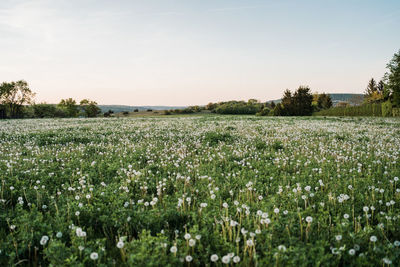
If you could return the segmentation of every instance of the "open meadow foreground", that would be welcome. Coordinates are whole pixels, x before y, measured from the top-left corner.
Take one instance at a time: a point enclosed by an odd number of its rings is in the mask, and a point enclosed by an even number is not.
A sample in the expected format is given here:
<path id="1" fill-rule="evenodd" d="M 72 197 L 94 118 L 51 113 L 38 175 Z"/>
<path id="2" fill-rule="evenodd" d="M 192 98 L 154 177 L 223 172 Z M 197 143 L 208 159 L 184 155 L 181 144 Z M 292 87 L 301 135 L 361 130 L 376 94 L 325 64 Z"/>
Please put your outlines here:
<path id="1" fill-rule="evenodd" d="M 0 121 L 0 265 L 63 266 L 334 266 L 400 266 L 400 120 L 393 118 L 326 118 L 262 117 L 206 115 L 198 116 L 140 118 L 13 120 Z"/>

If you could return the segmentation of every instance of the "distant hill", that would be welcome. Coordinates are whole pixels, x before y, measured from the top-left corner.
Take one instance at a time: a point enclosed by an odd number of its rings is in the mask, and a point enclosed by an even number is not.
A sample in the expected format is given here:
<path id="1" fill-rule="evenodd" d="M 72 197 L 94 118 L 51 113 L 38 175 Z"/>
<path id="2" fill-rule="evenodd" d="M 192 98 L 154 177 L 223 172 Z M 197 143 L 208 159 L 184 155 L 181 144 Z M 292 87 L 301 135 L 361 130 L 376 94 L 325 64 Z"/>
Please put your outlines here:
<path id="1" fill-rule="evenodd" d="M 151 109 L 154 110 L 165 110 L 178 109 L 187 108 L 184 106 L 137 106 L 119 105 L 98 105 L 101 110 L 103 113 L 108 111 L 111 110 L 115 113 L 123 112 L 126 111 L 131 112 L 137 109 L 140 111 Z"/>
<path id="2" fill-rule="evenodd" d="M 363 99 L 364 95 L 362 94 L 343 93 L 332 93 L 328 95 L 330 95 L 334 106 L 338 103 L 341 102 L 348 102 L 352 105 L 360 104 L 358 103 Z M 280 103 L 281 101 L 281 99 L 276 99 L 278 100 L 271 100 L 266 102 L 271 103 L 272 101 L 275 103 Z"/>

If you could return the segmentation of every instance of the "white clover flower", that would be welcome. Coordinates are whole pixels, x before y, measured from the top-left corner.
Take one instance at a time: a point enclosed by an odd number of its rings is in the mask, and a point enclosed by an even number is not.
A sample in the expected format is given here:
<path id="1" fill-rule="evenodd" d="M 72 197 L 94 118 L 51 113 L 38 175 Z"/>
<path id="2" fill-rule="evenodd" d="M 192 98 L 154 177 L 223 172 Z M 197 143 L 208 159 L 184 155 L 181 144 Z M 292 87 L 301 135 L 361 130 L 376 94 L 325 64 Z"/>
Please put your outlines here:
<path id="1" fill-rule="evenodd" d="M 219 258 L 218 255 L 214 254 L 212 255 L 211 255 L 210 259 L 213 263 L 214 262 L 218 261 Z"/>
<path id="2" fill-rule="evenodd" d="M 188 233 L 187 232 L 184 236 L 185 239 L 187 240 L 191 238 L 191 235 Z"/>
<path id="3" fill-rule="evenodd" d="M 342 239 L 342 235 L 336 235 L 335 237 L 337 241 L 343 240 Z"/>
<path id="4" fill-rule="evenodd" d="M 348 254 L 352 256 L 355 255 L 356 252 L 355 249 L 350 249 L 348 252 Z"/>
<path id="5" fill-rule="evenodd" d="M 228 204 L 225 202 L 224 201 L 223 206 L 224 208 L 228 208 Z"/>
<path id="6" fill-rule="evenodd" d="M 373 236 L 370 237 L 370 241 L 372 242 L 376 242 L 377 241 L 377 237 L 373 235 Z"/>
<path id="7" fill-rule="evenodd" d="M 90 258 L 93 260 L 97 260 L 98 258 L 98 253 L 94 252 L 93 251 L 90 255 Z"/>
<path id="8" fill-rule="evenodd" d="M 346 219 L 350 218 L 349 217 L 349 214 L 345 214 L 342 216 Z"/>
<path id="9" fill-rule="evenodd" d="M 239 256 L 234 256 L 233 259 L 234 264 L 235 263 L 239 263 L 241 259 L 240 258 Z"/>
<path id="10" fill-rule="evenodd" d="M 279 208 L 275 208 L 274 211 L 275 214 L 278 214 L 279 212 Z"/>
<path id="11" fill-rule="evenodd" d="M 187 262 L 191 262 L 193 259 L 194 258 L 190 255 L 187 255 L 185 258 L 185 259 Z"/>
<path id="12" fill-rule="evenodd" d="M 171 254 L 172 253 L 176 253 L 177 251 L 177 247 L 176 246 L 172 246 L 170 249 Z"/>
<path id="13" fill-rule="evenodd" d="M 311 216 L 307 216 L 306 218 L 306 222 L 309 223 L 310 223 L 314 220 L 313 219 Z"/>

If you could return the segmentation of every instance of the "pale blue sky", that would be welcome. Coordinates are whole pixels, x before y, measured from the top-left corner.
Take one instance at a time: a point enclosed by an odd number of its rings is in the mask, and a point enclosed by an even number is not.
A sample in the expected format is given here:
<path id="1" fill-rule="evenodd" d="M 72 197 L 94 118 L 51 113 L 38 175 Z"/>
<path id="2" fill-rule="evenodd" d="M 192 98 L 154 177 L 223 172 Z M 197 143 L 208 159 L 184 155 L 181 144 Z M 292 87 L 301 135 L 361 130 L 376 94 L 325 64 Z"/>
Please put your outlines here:
<path id="1" fill-rule="evenodd" d="M 379 79 L 384 75 L 386 64 L 400 48 L 400 0 L 386 1 L 288 1 L 182 0 L 178 1 L 157 0 L 0 0 L 0 82 L 21 79 L 26 79 L 37 94 L 37 102 L 57 103 L 61 98 L 72 97 L 76 99 L 89 98 L 103 104 L 152 105 L 190 105 L 234 99 L 243 100 L 254 98 L 264 101 L 279 98 L 286 88 L 294 89 L 301 85 L 309 85 L 313 91 L 362 93 L 370 77 Z"/>

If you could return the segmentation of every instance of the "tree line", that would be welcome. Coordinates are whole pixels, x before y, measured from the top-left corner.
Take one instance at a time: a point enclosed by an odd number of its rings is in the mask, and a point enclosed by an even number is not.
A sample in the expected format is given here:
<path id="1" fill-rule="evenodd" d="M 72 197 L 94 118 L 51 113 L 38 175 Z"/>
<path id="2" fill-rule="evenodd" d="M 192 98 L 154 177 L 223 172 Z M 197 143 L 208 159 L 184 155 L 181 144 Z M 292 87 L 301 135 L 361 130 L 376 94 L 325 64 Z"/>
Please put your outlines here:
<path id="1" fill-rule="evenodd" d="M 73 98 L 63 99 L 56 105 L 43 103 L 37 104 L 33 102 L 35 94 L 29 87 L 28 83 L 21 79 L 20 81 L 4 82 L 0 85 L 0 119 L 11 118 L 53 118 L 80 117 L 78 116 L 87 117 L 95 117 L 101 113 L 101 111 L 96 102 L 88 99 L 84 99 L 79 102 L 79 105 Z"/>

